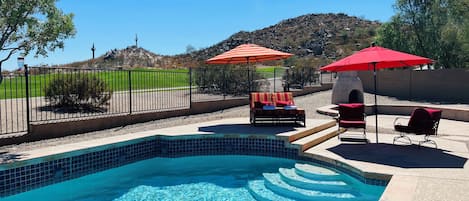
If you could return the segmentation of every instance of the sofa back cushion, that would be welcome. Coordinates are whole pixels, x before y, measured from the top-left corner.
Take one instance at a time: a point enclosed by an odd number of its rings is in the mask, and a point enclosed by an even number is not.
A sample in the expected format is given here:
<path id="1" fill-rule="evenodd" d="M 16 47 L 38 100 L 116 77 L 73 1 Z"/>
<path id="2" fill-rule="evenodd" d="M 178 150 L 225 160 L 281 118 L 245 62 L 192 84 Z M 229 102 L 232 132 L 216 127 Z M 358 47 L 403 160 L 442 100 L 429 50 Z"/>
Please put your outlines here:
<path id="1" fill-rule="evenodd" d="M 251 102 L 250 107 L 253 108 L 261 108 L 265 105 L 273 105 L 271 94 L 268 92 L 253 92 L 250 94 L 251 98 Z"/>
<path id="2" fill-rule="evenodd" d="M 276 92 L 272 93 L 272 98 L 275 105 L 275 106 L 282 107 L 288 105 L 294 105 L 293 96 L 291 92 Z"/>

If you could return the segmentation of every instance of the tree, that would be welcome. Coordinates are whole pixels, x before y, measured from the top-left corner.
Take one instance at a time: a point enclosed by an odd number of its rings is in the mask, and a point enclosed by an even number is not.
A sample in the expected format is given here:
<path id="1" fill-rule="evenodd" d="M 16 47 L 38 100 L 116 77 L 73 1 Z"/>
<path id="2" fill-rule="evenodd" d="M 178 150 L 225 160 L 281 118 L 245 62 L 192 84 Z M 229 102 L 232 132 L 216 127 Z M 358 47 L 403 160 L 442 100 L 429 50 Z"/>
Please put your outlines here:
<path id="1" fill-rule="evenodd" d="M 191 45 L 187 45 L 186 48 L 186 53 L 189 54 L 190 54 L 196 51 L 196 48 L 195 47 Z"/>
<path id="2" fill-rule="evenodd" d="M 26 56 L 33 50 L 35 56 L 47 56 L 47 51 L 53 51 L 57 48 L 63 48 L 65 39 L 72 37 L 75 33 L 75 29 L 72 20 L 74 14 L 65 14 L 55 6 L 56 0 L 0 0 L 0 53 L 5 56 L 0 59 L 0 71 L 3 62 L 7 61 L 15 53 L 20 52 Z"/>
<path id="3" fill-rule="evenodd" d="M 455 68 L 468 67 L 469 55 L 468 35 L 469 29 L 469 18 L 467 10 L 469 7 L 469 0 L 397 0 L 395 6 L 397 12 L 390 22 L 383 24 L 378 30 L 377 42 L 381 45 L 386 47 L 411 53 L 435 59 L 438 66 L 445 68 Z"/>

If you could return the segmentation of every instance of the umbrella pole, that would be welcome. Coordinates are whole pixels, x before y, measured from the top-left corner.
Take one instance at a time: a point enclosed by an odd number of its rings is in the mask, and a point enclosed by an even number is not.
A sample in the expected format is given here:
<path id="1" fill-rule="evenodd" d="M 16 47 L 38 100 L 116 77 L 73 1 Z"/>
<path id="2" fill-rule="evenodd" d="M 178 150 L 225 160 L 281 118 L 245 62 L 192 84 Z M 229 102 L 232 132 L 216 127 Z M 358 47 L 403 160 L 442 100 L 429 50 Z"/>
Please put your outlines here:
<path id="1" fill-rule="evenodd" d="M 378 115 L 377 98 L 377 94 L 376 96 L 377 90 L 377 81 L 376 76 L 377 78 L 376 66 L 376 62 L 374 62 L 373 65 L 374 84 L 374 99 L 375 103 L 374 107 L 375 119 L 375 125 L 376 139 L 376 143 L 378 143 Z"/>
<path id="2" fill-rule="evenodd" d="M 250 69 L 249 57 L 246 57 L 247 63 L 248 80 L 249 90 L 249 95 L 252 91 L 252 87 L 251 84 L 252 84 L 251 82 Z"/>

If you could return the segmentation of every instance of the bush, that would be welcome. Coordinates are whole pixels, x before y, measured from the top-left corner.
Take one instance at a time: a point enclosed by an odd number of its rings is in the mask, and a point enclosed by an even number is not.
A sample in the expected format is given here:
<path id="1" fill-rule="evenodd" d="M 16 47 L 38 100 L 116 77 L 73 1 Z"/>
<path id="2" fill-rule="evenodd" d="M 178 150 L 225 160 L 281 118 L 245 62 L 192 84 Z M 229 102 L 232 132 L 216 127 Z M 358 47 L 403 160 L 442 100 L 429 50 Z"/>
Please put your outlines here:
<path id="1" fill-rule="evenodd" d="M 248 69 L 245 67 L 228 66 L 221 68 L 210 66 L 209 67 L 195 68 L 194 77 L 194 81 L 197 86 L 205 93 L 214 94 L 222 94 L 239 96 L 240 95 L 245 95 L 249 93 L 249 90 L 253 91 L 257 91 L 263 83 L 256 80 L 262 79 L 262 76 L 257 72 L 251 68 L 249 71 L 250 77 L 248 81 Z"/>
<path id="2" fill-rule="evenodd" d="M 319 84 L 319 78 L 320 74 L 315 69 L 306 67 L 294 67 L 296 68 L 292 68 L 288 69 L 282 77 L 286 82 L 289 87 L 296 88 L 302 88 L 306 85 Z"/>
<path id="3" fill-rule="evenodd" d="M 46 99 L 52 106 L 68 108 L 89 110 L 90 109 L 96 109 L 108 104 L 108 102 L 112 95 L 112 91 L 105 82 L 95 75 L 83 74 L 75 74 L 71 73 L 69 74 L 59 75 L 52 80 L 50 82 L 45 88 L 45 95 Z"/>

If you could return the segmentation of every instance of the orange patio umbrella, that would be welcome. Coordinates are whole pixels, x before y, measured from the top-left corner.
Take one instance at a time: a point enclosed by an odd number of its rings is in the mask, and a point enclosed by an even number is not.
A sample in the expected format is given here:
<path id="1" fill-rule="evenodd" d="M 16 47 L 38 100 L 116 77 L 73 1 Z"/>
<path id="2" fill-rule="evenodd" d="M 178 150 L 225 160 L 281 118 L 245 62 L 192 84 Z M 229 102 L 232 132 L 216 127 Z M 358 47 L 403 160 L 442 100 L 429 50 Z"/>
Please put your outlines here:
<path id="1" fill-rule="evenodd" d="M 207 64 L 248 64 L 258 62 L 277 60 L 285 59 L 291 57 L 293 54 L 283 52 L 267 48 L 254 44 L 242 44 L 228 51 L 207 60 L 206 61 Z M 249 71 L 249 66 L 248 69 L 248 80 L 250 80 Z M 251 91 L 251 85 L 249 90 Z"/>
<path id="2" fill-rule="evenodd" d="M 242 44 L 226 52 L 216 56 L 205 61 L 208 64 L 238 64 L 245 63 L 249 64 L 250 63 L 268 61 L 285 59 L 291 57 L 293 54 L 283 52 L 267 48 L 254 44 Z"/>

